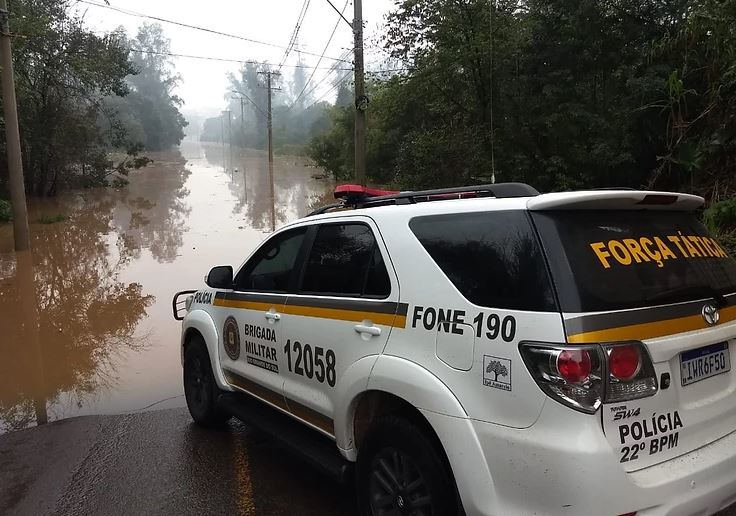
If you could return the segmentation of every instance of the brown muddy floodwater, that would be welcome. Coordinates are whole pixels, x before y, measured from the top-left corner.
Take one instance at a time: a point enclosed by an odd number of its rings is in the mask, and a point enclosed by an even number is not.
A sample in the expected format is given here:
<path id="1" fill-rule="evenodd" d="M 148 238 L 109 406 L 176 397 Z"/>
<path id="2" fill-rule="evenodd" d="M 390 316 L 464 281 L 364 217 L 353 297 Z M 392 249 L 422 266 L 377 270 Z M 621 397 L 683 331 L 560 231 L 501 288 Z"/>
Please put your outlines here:
<path id="1" fill-rule="evenodd" d="M 274 169 L 274 199 L 272 204 L 268 165 L 264 153 L 234 149 L 234 168 L 221 146 L 184 142 L 178 151 L 150 155 L 155 163 L 131 174 L 128 187 L 67 192 L 53 199 L 29 199 L 36 301 L 39 313 L 40 335 L 38 346 L 27 342 L 23 328 L 24 314 L 10 224 L 0 224 L 0 433 L 79 415 L 123 413 L 184 406 L 179 349 L 180 324 L 171 317 L 171 298 L 175 291 L 202 287 L 204 274 L 215 264 L 239 265 L 273 228 L 300 217 L 329 200 L 333 186 L 299 158 L 277 157 Z M 65 215 L 66 221 L 49 224 L 38 223 L 39 218 Z"/>

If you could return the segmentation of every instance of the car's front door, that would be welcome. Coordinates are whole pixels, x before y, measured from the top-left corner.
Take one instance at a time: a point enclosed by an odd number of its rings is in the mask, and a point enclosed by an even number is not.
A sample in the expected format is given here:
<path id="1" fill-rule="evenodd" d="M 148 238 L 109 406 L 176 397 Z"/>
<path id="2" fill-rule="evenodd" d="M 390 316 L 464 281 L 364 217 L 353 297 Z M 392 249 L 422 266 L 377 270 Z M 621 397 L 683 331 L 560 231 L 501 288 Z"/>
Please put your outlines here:
<path id="1" fill-rule="evenodd" d="M 309 236 L 310 243 L 296 293 L 289 296 L 282 321 L 284 333 L 282 351 L 284 358 L 282 370 L 286 380 L 284 391 L 289 409 L 293 414 L 330 434 L 334 434 L 333 421 L 337 395 L 345 387 L 342 383 L 345 370 L 360 360 L 375 360 L 383 350 L 391 330 L 398 320 L 402 327 L 406 311 L 399 306 L 398 284 L 382 240 L 373 222 L 367 218 L 325 222 L 311 228 Z"/>
<path id="2" fill-rule="evenodd" d="M 283 396 L 284 348 L 281 316 L 289 291 L 296 281 L 295 267 L 305 239 L 306 228 L 302 227 L 277 233 L 264 243 L 239 271 L 235 278 L 233 291 L 217 293 L 214 304 L 219 307 L 217 324 L 220 329 L 219 353 L 224 375 L 230 384 L 285 410 L 286 406 Z"/>

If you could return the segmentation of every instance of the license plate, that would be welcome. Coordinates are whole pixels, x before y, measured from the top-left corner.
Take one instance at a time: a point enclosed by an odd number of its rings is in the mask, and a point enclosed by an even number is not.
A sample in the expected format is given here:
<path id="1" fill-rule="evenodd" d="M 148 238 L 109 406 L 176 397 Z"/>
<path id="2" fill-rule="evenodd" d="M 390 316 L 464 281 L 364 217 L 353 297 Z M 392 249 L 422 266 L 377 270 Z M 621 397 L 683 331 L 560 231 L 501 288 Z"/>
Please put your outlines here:
<path id="1" fill-rule="evenodd" d="M 728 343 L 724 342 L 692 350 L 680 354 L 682 386 L 686 386 L 714 376 L 728 372 L 731 368 Z"/>

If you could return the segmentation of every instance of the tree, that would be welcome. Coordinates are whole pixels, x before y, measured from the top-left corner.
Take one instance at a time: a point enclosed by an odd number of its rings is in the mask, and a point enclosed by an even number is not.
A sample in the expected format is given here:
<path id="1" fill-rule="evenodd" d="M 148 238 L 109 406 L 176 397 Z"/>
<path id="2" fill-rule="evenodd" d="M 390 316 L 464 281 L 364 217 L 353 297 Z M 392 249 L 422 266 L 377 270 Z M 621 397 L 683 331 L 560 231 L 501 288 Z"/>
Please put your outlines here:
<path id="1" fill-rule="evenodd" d="M 375 74 L 369 88 L 368 133 L 368 179 L 407 188 L 450 186 L 486 182 L 493 176 L 499 181 L 527 181 L 542 191 L 614 186 L 667 188 L 693 190 L 714 198 L 727 194 L 734 182 L 734 52 L 734 1 L 647 0 L 399 0 L 387 19 L 383 42 L 387 52 L 404 67 L 393 75 Z M 346 117 L 333 107 L 332 126 L 315 139 L 309 154 L 338 178 L 348 176 L 352 166 L 347 151 L 351 136 Z"/>
<path id="2" fill-rule="evenodd" d="M 129 90 L 124 78 L 134 70 L 127 57 L 127 50 L 115 34 L 99 36 L 85 29 L 81 17 L 70 14 L 68 1 L 50 0 L 22 0 L 12 3 L 13 31 L 24 36 L 15 40 L 14 53 L 21 139 L 27 191 L 42 195 L 53 195 L 62 183 L 88 179 L 98 180 L 105 173 L 99 169 L 107 142 L 97 128 L 97 121 L 101 111 L 101 99 L 107 95 L 125 95 Z M 7 177 L 7 170 L 3 169 L 0 178 Z"/>
<path id="3" fill-rule="evenodd" d="M 701 0 L 689 3 L 683 15 L 684 22 L 677 29 L 667 33 L 653 46 L 652 58 L 671 64 L 660 99 L 647 107 L 662 113 L 666 118 L 658 129 L 663 133 L 666 145 L 659 158 L 659 164 L 649 182 L 650 186 L 670 188 L 685 185 L 691 191 L 702 195 L 715 202 L 733 196 L 736 188 L 736 76 L 736 0 Z M 736 228 L 736 217 L 730 224 Z"/>
<path id="4" fill-rule="evenodd" d="M 305 73 L 300 60 L 294 69 L 292 79 L 288 80 L 287 71 L 281 71 L 282 75 L 273 75 L 272 106 L 272 115 L 274 146 L 276 152 L 286 154 L 302 154 L 304 146 L 315 132 L 322 132 L 329 126 L 327 110 L 324 105 L 307 102 L 311 97 L 309 90 L 315 85 L 307 84 Z M 237 74 L 228 74 L 229 86 L 223 95 L 232 116 L 233 142 L 250 148 L 267 149 L 267 119 L 268 91 L 263 74 L 270 70 L 270 65 L 247 61 Z M 217 142 L 229 139 L 228 132 L 222 133 L 220 117 L 211 117 L 204 122 L 201 140 Z M 241 122 L 241 97 L 245 99 L 242 111 L 244 117 Z M 286 87 L 278 89 L 279 84 L 286 83 Z M 306 91 L 300 97 L 302 90 Z M 241 127 L 245 128 L 241 134 Z"/>
<path id="5" fill-rule="evenodd" d="M 144 24 L 139 28 L 136 38 L 130 41 L 131 60 L 137 72 L 128 78 L 133 91 L 124 99 L 140 124 L 145 148 L 151 150 L 163 150 L 179 144 L 184 136 L 183 128 L 188 124 L 179 110 L 184 102 L 172 92 L 180 80 L 180 75 L 172 73 L 169 58 L 165 55 L 170 52 L 170 41 L 164 36 L 162 27 L 158 24 Z"/>

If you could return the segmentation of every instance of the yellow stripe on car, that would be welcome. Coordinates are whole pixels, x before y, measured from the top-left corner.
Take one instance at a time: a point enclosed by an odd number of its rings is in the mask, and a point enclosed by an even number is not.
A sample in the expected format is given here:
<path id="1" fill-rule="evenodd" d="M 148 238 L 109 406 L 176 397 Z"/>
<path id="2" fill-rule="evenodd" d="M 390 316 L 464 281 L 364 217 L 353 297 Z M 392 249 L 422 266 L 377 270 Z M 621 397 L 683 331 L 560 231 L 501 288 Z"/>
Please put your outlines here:
<path id="1" fill-rule="evenodd" d="M 216 298 L 213 302 L 214 306 L 222 307 L 262 311 L 267 311 L 273 308 L 277 308 L 279 312 L 285 314 L 318 318 L 336 320 L 360 322 L 364 320 L 369 320 L 375 324 L 402 328 L 406 327 L 406 316 L 387 313 L 307 306 L 299 305 L 287 305 L 239 300 L 231 300 Z"/>

